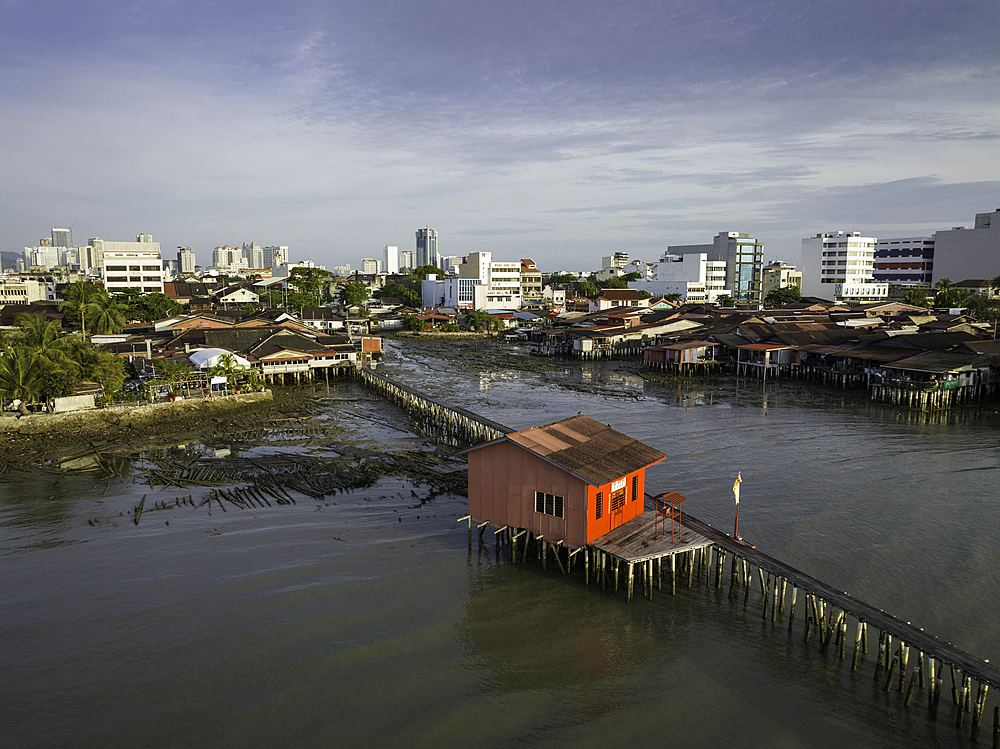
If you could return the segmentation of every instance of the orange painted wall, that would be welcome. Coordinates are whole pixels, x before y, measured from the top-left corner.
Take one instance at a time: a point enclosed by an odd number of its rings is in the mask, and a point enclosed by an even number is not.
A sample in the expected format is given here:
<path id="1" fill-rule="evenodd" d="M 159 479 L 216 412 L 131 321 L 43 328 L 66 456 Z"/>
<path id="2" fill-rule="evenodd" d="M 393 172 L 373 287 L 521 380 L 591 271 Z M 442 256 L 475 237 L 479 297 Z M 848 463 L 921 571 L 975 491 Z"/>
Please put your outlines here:
<path id="1" fill-rule="evenodd" d="M 626 475 L 626 502 L 620 515 L 614 515 L 610 509 L 610 501 L 612 482 L 596 488 L 588 485 L 587 516 L 587 524 L 586 543 L 590 543 L 611 531 L 613 521 L 616 527 L 642 514 L 644 510 L 644 492 L 645 468 Z M 603 515 L 601 519 L 596 519 L 597 495 L 602 492 Z M 632 478 L 638 476 L 638 485 L 637 498 L 633 498 L 632 489 Z"/>

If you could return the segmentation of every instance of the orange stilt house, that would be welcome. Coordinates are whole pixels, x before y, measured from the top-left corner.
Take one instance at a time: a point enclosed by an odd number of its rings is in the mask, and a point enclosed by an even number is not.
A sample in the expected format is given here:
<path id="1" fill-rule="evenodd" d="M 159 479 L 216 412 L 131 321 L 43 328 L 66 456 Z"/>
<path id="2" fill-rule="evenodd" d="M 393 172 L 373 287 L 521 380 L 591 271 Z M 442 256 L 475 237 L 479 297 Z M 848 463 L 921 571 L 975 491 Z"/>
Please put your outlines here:
<path id="1" fill-rule="evenodd" d="M 548 425 L 511 433 L 497 440 L 474 447 L 468 451 L 469 477 L 468 481 L 469 513 L 477 522 L 488 521 L 495 527 L 523 528 L 552 542 L 562 541 L 566 547 L 582 548 L 644 512 L 645 469 L 667 458 L 664 453 L 583 415 L 577 415 Z"/>

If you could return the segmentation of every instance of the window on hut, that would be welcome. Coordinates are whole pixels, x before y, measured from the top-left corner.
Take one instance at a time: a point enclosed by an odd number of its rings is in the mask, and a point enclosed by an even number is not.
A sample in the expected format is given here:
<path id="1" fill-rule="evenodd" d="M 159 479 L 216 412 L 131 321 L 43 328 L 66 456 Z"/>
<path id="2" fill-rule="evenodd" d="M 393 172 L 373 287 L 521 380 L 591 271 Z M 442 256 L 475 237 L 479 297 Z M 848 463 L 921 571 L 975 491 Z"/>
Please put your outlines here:
<path id="1" fill-rule="evenodd" d="M 639 499 L 638 482 L 638 473 L 632 477 L 632 501 L 635 501 Z"/>
<path id="2" fill-rule="evenodd" d="M 595 509 L 595 518 L 600 520 L 603 516 L 603 492 L 599 491 L 596 496 Z"/>
<path id="3" fill-rule="evenodd" d="M 611 511 L 614 512 L 621 510 L 626 502 L 626 493 L 624 488 L 616 491 L 611 494 Z"/>
<path id="4" fill-rule="evenodd" d="M 562 496 L 535 491 L 535 511 L 539 513 L 548 515 L 560 518 L 564 518 L 564 499 Z"/>

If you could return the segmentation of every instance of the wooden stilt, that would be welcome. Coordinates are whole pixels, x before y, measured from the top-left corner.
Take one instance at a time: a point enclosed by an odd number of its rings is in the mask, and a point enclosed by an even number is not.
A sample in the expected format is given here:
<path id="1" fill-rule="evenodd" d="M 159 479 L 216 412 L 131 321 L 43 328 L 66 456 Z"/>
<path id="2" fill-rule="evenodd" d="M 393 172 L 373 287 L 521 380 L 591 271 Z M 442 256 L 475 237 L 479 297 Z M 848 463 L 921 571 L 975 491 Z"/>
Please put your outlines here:
<path id="1" fill-rule="evenodd" d="M 670 568 L 671 590 L 671 594 L 674 595 L 676 594 L 676 554 L 670 554 Z"/>
<path id="2" fill-rule="evenodd" d="M 788 629 L 791 633 L 794 619 L 794 615 L 797 595 L 797 586 L 793 585 L 792 596 L 789 613 Z"/>
<path id="3" fill-rule="evenodd" d="M 629 602 L 632 600 L 633 592 L 634 578 L 634 574 L 633 563 L 629 562 L 628 565 L 627 576 L 628 574 L 627 595 L 627 599 Z"/>
<path id="4" fill-rule="evenodd" d="M 858 662 L 859 655 L 861 648 L 863 624 L 859 619 L 857 626 L 856 636 L 851 668 L 852 671 L 856 670 Z"/>

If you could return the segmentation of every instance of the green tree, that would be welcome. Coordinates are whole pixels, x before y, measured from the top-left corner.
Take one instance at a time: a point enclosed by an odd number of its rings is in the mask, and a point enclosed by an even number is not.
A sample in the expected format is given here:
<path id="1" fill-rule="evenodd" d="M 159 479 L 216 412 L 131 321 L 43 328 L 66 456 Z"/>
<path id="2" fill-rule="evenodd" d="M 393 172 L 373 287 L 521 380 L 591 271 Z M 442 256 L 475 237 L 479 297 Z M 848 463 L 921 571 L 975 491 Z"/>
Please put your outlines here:
<path id="1" fill-rule="evenodd" d="M 89 330 L 97 334 L 113 334 L 121 331 L 127 321 L 128 308 L 106 293 L 96 296 L 91 302 L 88 319 L 93 321 L 88 323 Z"/>
<path id="2" fill-rule="evenodd" d="M 502 329 L 503 324 L 497 317 L 493 316 L 482 310 L 471 310 L 465 313 L 466 324 L 475 327 L 477 331 L 490 331 Z"/>
<path id="3" fill-rule="evenodd" d="M 81 379 L 94 382 L 100 384 L 106 393 L 119 392 L 126 378 L 125 360 L 112 353 L 103 351 L 89 345 L 80 345 L 73 356 L 81 367 L 79 375 Z"/>
<path id="4" fill-rule="evenodd" d="M 399 298 L 406 306 L 414 308 L 419 308 L 422 303 L 421 294 L 409 286 L 401 283 L 392 283 L 375 292 L 375 296 L 382 298 Z"/>
<path id="5" fill-rule="evenodd" d="M 764 300 L 764 307 L 768 309 L 775 309 L 797 302 L 801 299 L 801 292 L 797 286 L 786 286 L 769 291 Z"/>
<path id="6" fill-rule="evenodd" d="M 906 291 L 902 299 L 902 302 L 909 305 L 921 307 L 927 307 L 929 303 L 926 290 L 919 288 L 911 288 Z"/>
<path id="7" fill-rule="evenodd" d="M 426 330 L 427 327 L 426 322 L 415 315 L 404 315 L 402 319 L 402 323 L 405 330 L 418 332 Z"/>
<path id="8" fill-rule="evenodd" d="M 43 372 L 36 365 L 30 350 L 22 346 L 16 346 L 6 343 L 0 349 L 0 396 L 13 399 L 18 399 L 29 404 L 37 403 L 42 396 L 43 386 Z"/>
<path id="9" fill-rule="evenodd" d="M 76 374 L 80 368 L 73 357 L 73 337 L 63 333 L 59 320 L 49 320 L 41 312 L 21 316 L 15 334 L 20 345 L 28 349 L 36 367 L 43 375 L 52 369 L 64 369 L 71 374 Z"/>
<path id="10" fill-rule="evenodd" d="M 124 319 L 135 321 L 151 322 L 177 314 L 183 310 L 182 306 L 173 299 L 160 292 L 143 293 L 128 289 L 119 294 L 115 294 L 114 301 L 121 305 L 121 312 Z"/>
<path id="11" fill-rule="evenodd" d="M 629 272 L 621 276 L 622 280 L 626 282 L 626 284 L 631 282 L 640 280 L 641 275 L 637 272 Z"/>
<path id="12" fill-rule="evenodd" d="M 680 302 L 682 299 L 682 294 L 678 293 L 669 293 L 664 295 L 664 299 L 669 302 Z"/>
<path id="13" fill-rule="evenodd" d="M 587 297 L 597 296 L 601 290 L 587 279 L 581 279 L 577 285 L 578 294 Z"/>
<path id="14" fill-rule="evenodd" d="M 330 272 L 319 268 L 301 267 L 294 267 L 289 275 L 288 281 L 290 285 L 309 298 L 309 304 L 296 304 L 293 306 L 319 306 L 321 302 L 321 290 L 334 275 Z"/>
<path id="15" fill-rule="evenodd" d="M 720 307 L 731 307 L 735 306 L 735 300 L 731 295 L 725 294 L 717 297 L 716 301 L 716 305 Z"/>
<path id="16" fill-rule="evenodd" d="M 98 313 L 97 297 L 107 297 L 107 291 L 102 287 L 95 284 L 82 281 L 77 281 L 68 285 L 63 292 L 64 301 L 59 304 L 58 309 L 65 314 L 70 321 L 78 323 L 85 337 L 89 337 L 88 316 L 90 317 L 91 323 Z"/>
<path id="17" fill-rule="evenodd" d="M 626 282 L 623 277 L 617 276 L 613 276 L 606 279 L 598 280 L 594 283 L 599 287 L 611 289 L 627 289 L 628 287 Z"/>
<path id="18" fill-rule="evenodd" d="M 547 283 L 552 284 L 571 284 L 575 283 L 579 280 L 575 275 L 567 273 L 560 274 L 553 274 L 547 279 Z"/>
<path id="19" fill-rule="evenodd" d="M 362 306 L 369 297 L 370 292 L 367 286 L 359 281 L 348 281 L 339 285 L 339 302 L 342 306 L 347 307 Z"/>
<path id="20" fill-rule="evenodd" d="M 411 271 L 410 275 L 419 281 L 425 280 L 428 275 L 432 274 L 443 275 L 441 269 L 433 265 L 428 264 L 426 265 L 420 266 Z"/>

